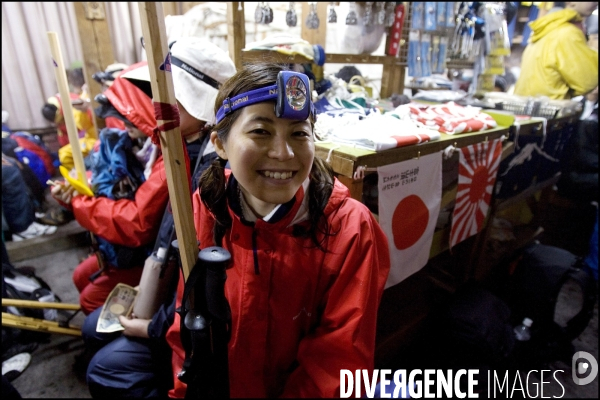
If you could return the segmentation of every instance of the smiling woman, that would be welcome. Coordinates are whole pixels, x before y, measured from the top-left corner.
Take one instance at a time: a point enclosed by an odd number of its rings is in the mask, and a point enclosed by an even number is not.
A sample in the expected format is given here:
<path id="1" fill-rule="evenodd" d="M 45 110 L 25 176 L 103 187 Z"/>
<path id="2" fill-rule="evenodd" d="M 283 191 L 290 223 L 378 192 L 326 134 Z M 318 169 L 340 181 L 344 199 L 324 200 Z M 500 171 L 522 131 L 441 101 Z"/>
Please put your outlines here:
<path id="1" fill-rule="evenodd" d="M 377 310 L 390 267 L 389 251 L 384 233 L 366 206 L 349 197 L 349 190 L 337 180 L 328 164 L 316 157 L 313 133 L 314 117 L 307 76 L 273 65 L 246 65 L 221 87 L 215 103 L 217 122 L 211 134 L 211 140 L 220 159 L 203 174 L 193 200 L 197 237 L 203 248 L 220 245 L 232 255 L 225 283 L 225 292 L 231 308 L 231 339 L 228 346 L 230 397 L 339 397 L 339 368 L 373 370 Z M 166 337 L 174 350 L 174 373 L 193 355 L 182 348 L 179 314 Z M 176 387 L 172 396 L 182 395 L 187 388 L 175 377 Z M 178 289 L 178 306 L 182 300 L 183 284 Z"/>

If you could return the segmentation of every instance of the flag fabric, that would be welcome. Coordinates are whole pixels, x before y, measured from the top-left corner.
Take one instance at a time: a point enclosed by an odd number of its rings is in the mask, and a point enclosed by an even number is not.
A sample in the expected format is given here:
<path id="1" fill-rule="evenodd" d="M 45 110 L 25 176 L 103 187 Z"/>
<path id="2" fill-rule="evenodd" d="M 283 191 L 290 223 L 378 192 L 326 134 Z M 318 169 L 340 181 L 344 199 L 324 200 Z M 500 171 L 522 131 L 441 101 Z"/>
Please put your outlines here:
<path id="1" fill-rule="evenodd" d="M 496 179 L 501 157 L 502 148 L 500 138 L 490 142 L 482 142 L 461 148 L 459 155 L 459 172 L 457 194 L 452 219 L 450 238 L 450 248 L 479 232 L 487 215 L 492 193 Z"/>
<path id="2" fill-rule="evenodd" d="M 490 115 L 483 112 L 477 107 L 468 106 L 464 107 L 453 102 L 449 102 L 444 104 L 430 105 L 415 103 L 410 103 L 400 106 L 409 109 L 411 118 L 421 123 L 427 127 L 433 127 L 441 132 L 449 135 L 469 132 L 473 132 L 485 130 L 497 127 L 497 123 Z"/>
<path id="3" fill-rule="evenodd" d="M 442 152 L 435 153 L 395 164 L 378 167 L 379 211 L 379 222 L 387 237 L 390 250 L 391 268 L 385 288 L 390 287 L 399 283 L 425 266 L 428 261 L 435 228 L 441 204 L 442 186 Z"/>

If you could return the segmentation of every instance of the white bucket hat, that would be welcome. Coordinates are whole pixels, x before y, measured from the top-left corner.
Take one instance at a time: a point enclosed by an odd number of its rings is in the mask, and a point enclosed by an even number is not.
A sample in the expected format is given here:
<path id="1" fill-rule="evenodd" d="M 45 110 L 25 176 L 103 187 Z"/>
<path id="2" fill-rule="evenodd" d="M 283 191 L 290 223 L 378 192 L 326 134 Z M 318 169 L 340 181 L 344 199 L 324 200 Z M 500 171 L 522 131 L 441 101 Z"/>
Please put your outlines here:
<path id="1" fill-rule="evenodd" d="M 211 124 L 215 124 L 214 108 L 219 86 L 236 73 L 235 65 L 226 52 L 205 38 L 193 37 L 181 37 L 171 46 L 171 64 L 175 96 L 191 116 Z"/>

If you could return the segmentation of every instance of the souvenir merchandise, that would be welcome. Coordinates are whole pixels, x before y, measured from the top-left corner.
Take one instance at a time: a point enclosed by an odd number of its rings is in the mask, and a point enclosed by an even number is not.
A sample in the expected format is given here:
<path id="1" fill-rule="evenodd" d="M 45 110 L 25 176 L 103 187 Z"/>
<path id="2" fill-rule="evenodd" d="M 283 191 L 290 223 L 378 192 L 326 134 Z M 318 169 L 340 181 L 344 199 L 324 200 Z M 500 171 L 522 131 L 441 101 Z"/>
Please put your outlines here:
<path id="1" fill-rule="evenodd" d="M 419 30 L 423 29 L 424 25 L 424 12 L 425 2 L 412 2 L 412 19 L 411 30 Z"/>
<path id="2" fill-rule="evenodd" d="M 424 30 L 429 31 L 433 31 L 437 30 L 437 21 L 436 6 L 437 2 L 425 2 L 424 15 Z"/>
<path id="3" fill-rule="evenodd" d="M 409 34 L 408 60 L 408 75 L 412 77 L 418 77 L 422 76 L 421 69 L 421 49 L 419 37 L 419 31 L 411 30 Z"/>

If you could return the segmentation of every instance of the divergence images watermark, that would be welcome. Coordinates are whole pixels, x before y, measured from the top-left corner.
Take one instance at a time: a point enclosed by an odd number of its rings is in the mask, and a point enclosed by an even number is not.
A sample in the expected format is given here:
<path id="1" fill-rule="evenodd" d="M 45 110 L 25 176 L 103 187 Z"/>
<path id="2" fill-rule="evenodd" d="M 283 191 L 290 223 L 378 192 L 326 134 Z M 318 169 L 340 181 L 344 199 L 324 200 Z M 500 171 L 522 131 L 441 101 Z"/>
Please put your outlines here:
<path id="1" fill-rule="evenodd" d="M 455 371 L 449 370 L 434 369 L 397 370 L 375 369 L 372 374 L 367 370 L 340 370 L 340 398 L 354 397 L 359 398 L 364 394 L 368 398 L 376 397 L 387 398 L 434 398 L 438 397 L 467 398 L 479 398 L 480 396 L 490 398 L 512 398 L 513 396 L 539 398 L 550 398 L 544 395 L 544 385 L 548 385 L 554 380 L 562 389 L 562 395 L 551 397 L 558 398 L 564 397 L 565 391 L 556 374 L 565 370 L 547 370 L 515 371 L 514 379 L 509 372 L 487 371 L 487 388 L 478 387 L 480 373 L 478 369 L 460 369 Z M 576 385 L 587 385 L 596 379 L 598 372 L 598 362 L 590 353 L 579 351 L 572 356 L 572 379 Z M 539 374 L 539 383 L 536 381 Z"/>

